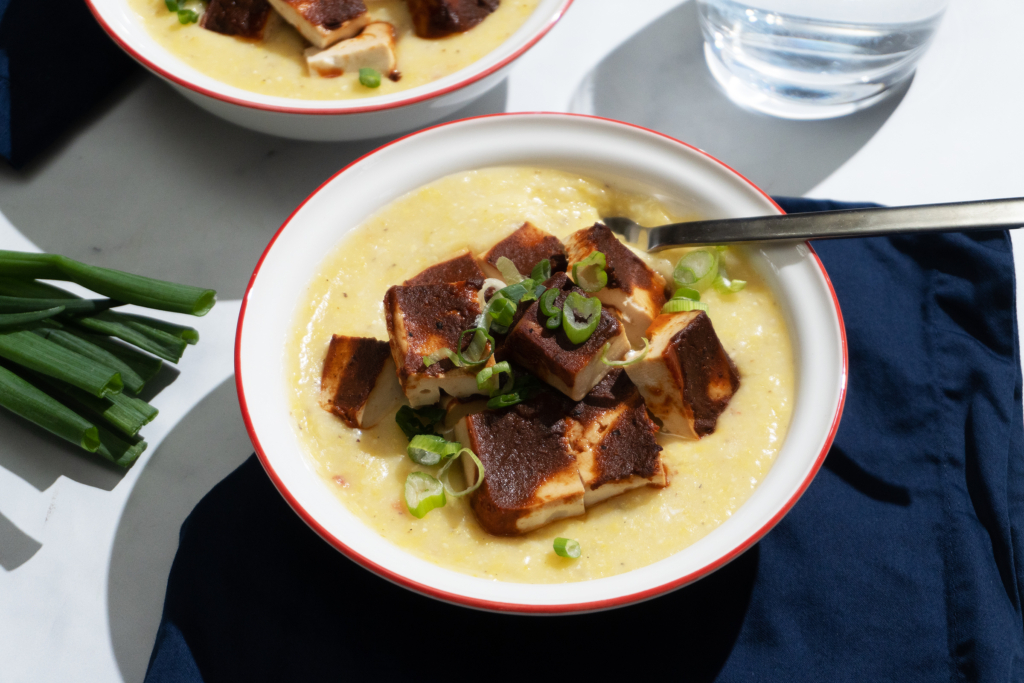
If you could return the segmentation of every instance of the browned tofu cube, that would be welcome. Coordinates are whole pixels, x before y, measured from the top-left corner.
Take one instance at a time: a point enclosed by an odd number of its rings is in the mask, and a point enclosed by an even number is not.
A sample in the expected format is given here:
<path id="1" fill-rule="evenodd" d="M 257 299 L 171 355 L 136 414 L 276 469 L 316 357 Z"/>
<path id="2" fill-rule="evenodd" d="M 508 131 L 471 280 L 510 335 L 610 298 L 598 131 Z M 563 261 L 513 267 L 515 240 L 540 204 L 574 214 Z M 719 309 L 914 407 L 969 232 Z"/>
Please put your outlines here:
<path id="1" fill-rule="evenodd" d="M 478 393 L 475 376 L 479 368 L 457 368 L 448 358 L 425 367 L 423 358 L 443 348 L 456 350 L 461 333 L 476 326 L 476 320 L 481 311 L 478 301 L 478 289 L 468 282 L 391 287 L 386 293 L 384 306 L 391 350 L 397 369 L 398 378 L 409 402 L 414 408 L 437 403 L 442 389 L 451 396 L 462 397 Z M 465 335 L 464 346 L 469 343 L 469 335 Z M 494 365 L 493 355 L 486 364 Z"/>
<path id="2" fill-rule="evenodd" d="M 481 287 L 485 276 L 476 260 L 468 250 L 465 250 L 458 255 L 450 259 L 427 268 L 414 277 L 404 282 L 406 286 L 450 283 L 464 281 L 474 284 L 477 288 Z"/>
<path id="3" fill-rule="evenodd" d="M 495 244 L 490 250 L 481 256 L 482 265 L 488 277 L 504 279 L 496 265 L 499 258 L 507 257 L 524 277 L 529 277 L 534 267 L 542 260 L 549 259 L 553 273 L 565 271 L 567 263 L 565 248 L 559 239 L 527 222 L 508 237 Z"/>
<path id="4" fill-rule="evenodd" d="M 541 314 L 538 301 L 533 301 L 504 341 L 502 348 L 503 357 L 510 358 L 545 382 L 576 401 L 582 400 L 610 371 L 610 367 L 601 361 L 602 348 L 607 343 L 611 344 L 608 357 L 614 361 L 623 358 L 630 348 L 625 332 L 616 315 L 603 307 L 600 322 L 590 338 L 578 345 L 571 342 L 561 327 L 555 330 L 545 328 L 546 317 Z M 561 290 L 554 303 L 561 308 L 570 291 L 584 293 L 571 282 L 565 273 L 558 273 L 544 284 Z"/>
<path id="5" fill-rule="evenodd" d="M 271 5 L 287 22 L 291 24 L 315 47 L 324 49 L 340 41 L 356 35 L 372 21 L 363 0 L 269 0 Z"/>
<path id="6" fill-rule="evenodd" d="M 585 492 L 579 476 L 573 447 L 566 435 L 572 421 L 565 418 L 573 403 L 554 392 L 544 391 L 528 401 L 502 410 L 488 410 L 462 418 L 455 431 L 460 443 L 474 451 L 484 466 L 483 484 L 470 496 L 471 506 L 481 527 L 491 534 L 508 536 L 522 534 L 562 518 L 584 514 Z M 463 457 L 467 481 L 471 485 L 476 481 L 476 468 L 469 459 Z"/>
<path id="7" fill-rule="evenodd" d="M 660 458 L 661 449 L 656 440 L 657 426 L 649 417 L 642 397 L 623 369 L 614 369 L 570 414 L 576 423 L 571 433 L 580 475 L 585 491 L 585 505 L 589 507 L 612 497 L 643 486 L 663 487 L 667 485 L 666 473 Z"/>
<path id="8" fill-rule="evenodd" d="M 332 339 L 325 359 L 321 381 L 321 406 L 341 418 L 351 428 L 369 428 L 379 423 L 401 397 L 402 393 L 395 371 L 395 366 L 388 343 L 377 339 L 334 335 Z"/>
<path id="9" fill-rule="evenodd" d="M 476 26 L 498 7 L 500 0 L 406 0 L 412 17 L 416 35 L 422 38 L 440 38 L 457 33 L 465 32 Z"/>
<path id="10" fill-rule="evenodd" d="M 658 316 L 647 331 L 651 342 L 651 349 L 645 359 L 626 368 L 627 373 L 642 394 L 651 413 L 661 420 L 664 432 L 688 438 L 699 438 L 714 432 L 718 418 L 740 386 L 740 379 L 734 364 L 723 348 L 714 330 L 710 319 L 704 311 L 692 311 Z"/>
<path id="11" fill-rule="evenodd" d="M 659 315 L 666 300 L 666 280 L 617 239 L 606 225 L 598 223 L 590 228 L 576 232 L 567 239 L 566 246 L 570 268 L 594 252 L 599 251 L 605 255 L 608 285 L 595 294 L 605 304 L 619 311 L 631 345 L 640 346 L 641 340 L 652 321 Z"/>
<path id="12" fill-rule="evenodd" d="M 210 0 L 200 22 L 200 26 L 205 29 L 227 35 L 256 40 L 262 39 L 271 14 L 271 8 L 267 0 Z"/>

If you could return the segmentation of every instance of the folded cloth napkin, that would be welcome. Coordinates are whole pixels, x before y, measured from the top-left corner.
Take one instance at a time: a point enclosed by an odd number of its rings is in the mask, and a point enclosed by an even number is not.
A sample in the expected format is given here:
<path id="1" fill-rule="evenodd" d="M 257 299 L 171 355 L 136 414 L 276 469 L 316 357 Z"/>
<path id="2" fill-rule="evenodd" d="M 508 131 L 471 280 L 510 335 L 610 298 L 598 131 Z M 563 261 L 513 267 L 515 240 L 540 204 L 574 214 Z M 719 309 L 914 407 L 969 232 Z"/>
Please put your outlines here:
<path id="1" fill-rule="evenodd" d="M 711 577 L 646 603 L 598 614 L 548 618 L 496 615 L 443 604 L 397 587 L 354 564 L 317 537 L 283 502 L 254 456 L 207 494 L 185 522 L 168 584 L 164 613 L 146 681 L 456 680 L 461 678 L 543 680 L 607 680 L 614 676 L 686 681 L 1009 681 L 1024 678 L 1024 635 L 1020 599 L 1024 577 L 1024 432 L 1011 248 L 1006 232 L 836 240 L 815 244 L 842 304 L 849 344 L 849 392 L 840 429 L 824 467 L 793 510 L 756 546 Z M 794 199 L 779 200 L 788 212 L 863 206 Z"/>
<path id="2" fill-rule="evenodd" d="M 92 16 L 83 0 L 0 0 L 0 155 L 17 167 L 24 164 L 52 143 L 138 67 L 104 32 Z"/>

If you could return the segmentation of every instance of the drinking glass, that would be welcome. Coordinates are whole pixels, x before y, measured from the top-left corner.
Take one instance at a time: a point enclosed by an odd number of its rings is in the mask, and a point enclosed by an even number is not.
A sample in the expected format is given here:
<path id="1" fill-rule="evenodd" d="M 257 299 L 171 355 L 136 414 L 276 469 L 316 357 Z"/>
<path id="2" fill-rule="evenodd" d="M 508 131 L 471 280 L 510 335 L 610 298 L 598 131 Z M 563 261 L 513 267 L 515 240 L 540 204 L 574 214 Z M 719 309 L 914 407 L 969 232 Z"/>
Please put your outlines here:
<path id="1" fill-rule="evenodd" d="M 949 0 L 697 0 L 703 34 L 705 57 L 712 74 L 734 101 L 749 108 L 789 119 L 820 119 L 846 115 L 875 103 L 913 74 L 916 64 L 929 45 Z"/>

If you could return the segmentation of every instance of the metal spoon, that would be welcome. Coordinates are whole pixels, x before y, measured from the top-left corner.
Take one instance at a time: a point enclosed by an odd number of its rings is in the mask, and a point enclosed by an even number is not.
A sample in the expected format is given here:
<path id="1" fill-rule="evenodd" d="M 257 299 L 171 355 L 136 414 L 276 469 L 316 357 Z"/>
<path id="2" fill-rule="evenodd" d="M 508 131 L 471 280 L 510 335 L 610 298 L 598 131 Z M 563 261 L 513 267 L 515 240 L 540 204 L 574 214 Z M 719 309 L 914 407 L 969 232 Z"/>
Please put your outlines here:
<path id="1" fill-rule="evenodd" d="M 655 252 L 679 246 L 774 240 L 797 240 L 860 237 L 888 234 L 1008 229 L 1024 226 L 1024 198 L 1005 199 L 903 207 L 858 209 L 733 219 L 698 221 L 671 224 L 652 228 L 643 228 L 630 219 L 621 217 L 603 218 L 604 223 L 614 232 L 624 236 L 627 241 Z"/>

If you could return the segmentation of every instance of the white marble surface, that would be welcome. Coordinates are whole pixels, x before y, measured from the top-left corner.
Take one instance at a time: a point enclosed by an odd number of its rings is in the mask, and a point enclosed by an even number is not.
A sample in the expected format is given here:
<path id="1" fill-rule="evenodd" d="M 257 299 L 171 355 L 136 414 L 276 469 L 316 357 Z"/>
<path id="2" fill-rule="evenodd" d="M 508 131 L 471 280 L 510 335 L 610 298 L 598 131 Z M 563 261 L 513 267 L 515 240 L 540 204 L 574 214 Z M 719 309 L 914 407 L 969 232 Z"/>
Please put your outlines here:
<path id="1" fill-rule="evenodd" d="M 0 248 L 56 250 L 103 265 L 136 263 L 158 276 L 209 284 L 221 291 L 221 304 L 197 323 L 203 342 L 186 353 L 178 378 L 154 400 L 162 415 L 145 431 L 151 448 L 124 476 L 80 456 L 7 415 L 0 415 L 0 681 L 89 681 L 142 680 L 158 621 L 167 573 L 176 548 L 178 527 L 194 503 L 250 453 L 230 379 L 235 316 L 250 271 L 270 236 L 296 205 L 333 171 L 381 142 L 325 145 L 284 141 L 233 128 L 192 107 L 151 76 L 139 78 L 41 160 L 22 172 L 0 171 Z M 515 66 L 506 85 L 468 111 L 577 111 L 625 119 L 675 135 L 725 160 L 772 193 L 901 204 L 1024 195 L 1024 134 L 1020 120 L 1024 97 L 1017 74 L 1024 63 L 1024 5 L 1017 0 L 955 0 L 910 88 L 872 110 L 831 122 L 794 123 L 736 110 L 713 86 L 700 58 L 692 5 L 678 0 L 642 0 L 623 13 L 621 0 L 577 0 L 562 23 Z"/>

